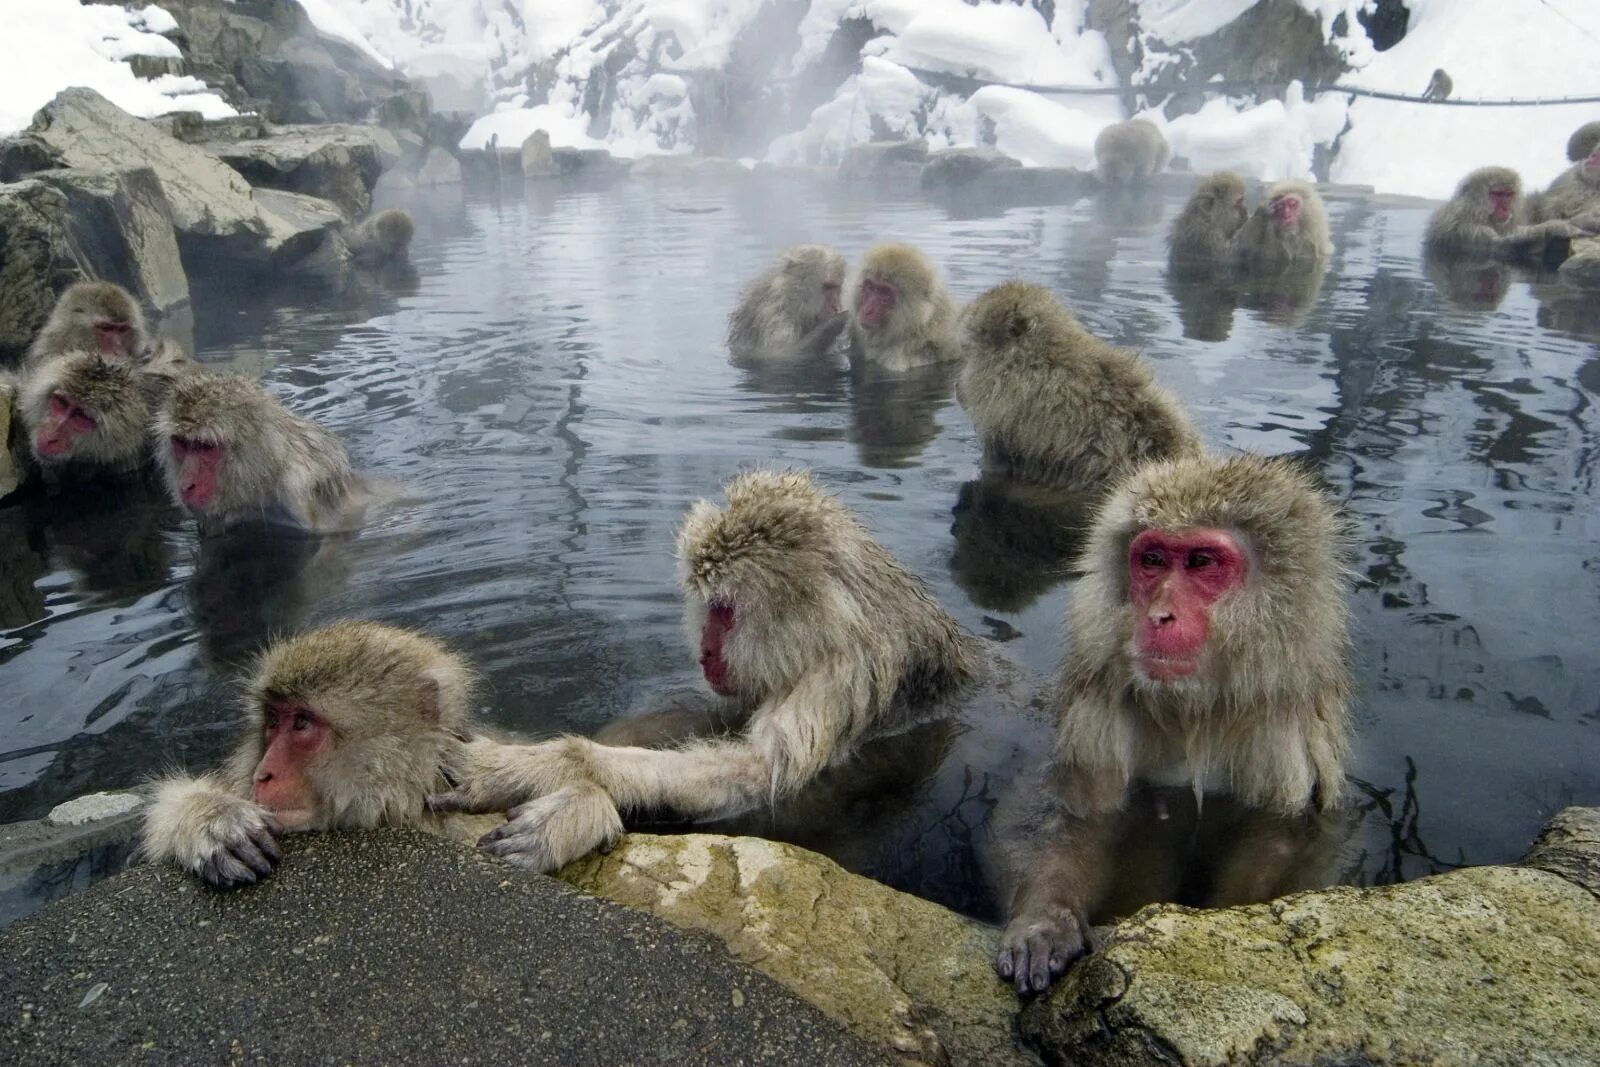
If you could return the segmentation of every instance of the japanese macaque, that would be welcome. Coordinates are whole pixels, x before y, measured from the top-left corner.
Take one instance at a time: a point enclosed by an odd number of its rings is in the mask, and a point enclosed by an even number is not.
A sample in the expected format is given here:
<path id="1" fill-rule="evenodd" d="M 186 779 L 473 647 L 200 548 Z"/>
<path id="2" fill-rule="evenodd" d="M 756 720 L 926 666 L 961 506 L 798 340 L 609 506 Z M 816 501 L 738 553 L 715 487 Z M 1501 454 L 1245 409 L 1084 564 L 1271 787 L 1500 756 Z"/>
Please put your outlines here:
<path id="1" fill-rule="evenodd" d="M 128 360 L 93 351 L 71 351 L 47 356 L 23 376 L 19 396 L 19 410 L 33 458 L 49 480 L 61 479 L 70 472 L 117 474 L 141 467 L 148 454 L 148 426 L 152 411 L 172 380 L 170 376 Z"/>
<path id="2" fill-rule="evenodd" d="M 1017 479 L 1070 490 L 1109 488 L 1112 483 L 1147 460 L 1200 454 L 1200 438 L 1178 400 L 1156 382 L 1147 365 L 1135 353 L 1112 346 L 1089 333 L 1047 290 L 1035 285 L 1011 281 L 987 291 L 966 308 L 961 317 L 964 357 L 956 394 L 970 416 L 982 446 L 985 466 Z"/>
<path id="3" fill-rule="evenodd" d="M 1161 461 L 1142 468 L 1120 486 L 1095 519 L 1071 606 L 1056 748 L 1044 779 L 1014 794 L 1001 818 L 999 864 L 1008 916 L 996 968 L 1022 992 L 1044 991 L 1085 948 L 1089 922 L 1111 918 L 1105 903 L 1126 857 L 1145 847 L 1142 839 L 1121 832 L 1169 816 L 1176 797 L 1192 803 L 1192 818 L 1204 819 L 1222 799 L 1262 814 L 1282 849 L 1258 848 L 1221 858 L 1209 903 L 1239 903 L 1276 890 L 1286 880 L 1272 869 L 1296 849 L 1286 845 L 1339 803 L 1349 745 L 1350 655 L 1345 589 L 1344 527 L 1334 508 L 1309 477 L 1284 460 L 1240 455 Z"/>
<path id="4" fill-rule="evenodd" d="M 368 499 L 365 484 L 352 470 L 346 449 L 337 437 L 313 421 L 291 413 L 257 381 L 236 375 L 195 374 L 178 380 L 152 420 L 156 455 L 170 496 L 209 533 L 249 519 L 297 527 L 310 533 L 326 533 L 358 527 Z"/>
<path id="5" fill-rule="evenodd" d="M 1600 121 L 1593 121 L 1580 126 L 1571 136 L 1567 144 L 1566 157 L 1571 162 L 1582 162 L 1592 155 L 1596 148 L 1600 146 Z"/>
<path id="6" fill-rule="evenodd" d="M 1534 221 L 1568 220 L 1587 231 L 1600 230 L 1600 139 L 1597 139 L 1589 154 L 1558 177 L 1546 191 L 1534 198 L 1530 206 L 1530 214 Z"/>
<path id="7" fill-rule="evenodd" d="M 145 317 L 137 301 L 127 290 L 113 283 L 101 281 L 86 281 L 72 284 L 59 297 L 49 317 L 31 346 L 24 365 L 33 366 L 50 356 L 70 351 L 94 352 L 113 359 L 144 359 L 149 349 L 150 340 Z"/>
<path id="8" fill-rule="evenodd" d="M 415 230 L 415 223 L 409 212 L 399 209 L 388 209 L 368 218 L 346 232 L 346 243 L 357 262 L 369 264 L 397 263 L 406 261 Z"/>
<path id="9" fill-rule="evenodd" d="M 1286 181 L 1269 185 L 1263 200 L 1232 240 L 1231 250 L 1234 263 L 1248 274 L 1279 273 L 1291 269 L 1321 269 L 1332 250 L 1326 209 L 1321 198 L 1308 182 Z"/>
<path id="10" fill-rule="evenodd" d="M 1428 84 L 1422 93 L 1422 99 L 1430 101 L 1440 101 L 1447 100 L 1453 90 L 1453 81 L 1443 68 L 1436 68 L 1433 73 Z"/>
<path id="11" fill-rule="evenodd" d="M 892 371 L 959 358 L 960 351 L 956 331 L 956 306 L 925 255 L 908 245 L 884 244 L 867 251 L 849 302 L 852 352 L 864 360 Z"/>
<path id="12" fill-rule="evenodd" d="M 1219 170 L 1202 180 L 1176 219 L 1168 239 L 1170 267 L 1173 273 L 1184 276 L 1214 274 L 1229 262 L 1232 240 L 1250 218 L 1245 203 L 1246 189 L 1243 180 L 1234 173 Z"/>
<path id="13" fill-rule="evenodd" d="M 914 721 L 975 686 L 989 669 L 982 642 L 968 634 L 933 601 L 922 584 L 877 544 L 850 511 L 800 472 L 752 472 L 726 485 L 726 508 L 702 500 L 691 508 L 678 532 L 677 545 L 686 632 L 709 688 L 736 705 L 721 721 L 741 724 L 739 731 L 662 750 L 608 745 L 570 736 L 526 747 L 478 741 L 465 746 L 468 766 L 457 789 L 434 800 L 437 811 L 510 811 L 510 821 L 483 839 L 485 850 L 531 870 L 551 871 L 615 839 L 624 829 L 620 813 L 670 812 L 693 821 L 729 816 L 790 798 L 834 763 L 848 757 L 871 731 Z"/>
<path id="14" fill-rule="evenodd" d="M 776 262 L 746 286 L 737 309 L 730 315 L 727 343 L 734 357 L 745 360 L 782 359 L 825 354 L 840 337 L 846 324 L 841 299 L 847 268 L 844 258 L 832 249 L 821 245 L 799 245 L 784 251 Z"/>
<path id="15" fill-rule="evenodd" d="M 223 768 L 197 777 L 178 775 L 158 780 L 139 849 L 146 860 L 173 863 L 221 889 L 252 883 L 272 872 L 281 857 L 274 837 L 285 832 L 403 826 L 438 828 L 424 798 L 449 785 L 445 767 L 456 764 L 468 722 L 474 685 L 472 673 L 462 660 L 425 635 L 370 622 L 342 622 L 275 644 L 261 656 L 246 687 L 244 736 Z"/>
<path id="16" fill-rule="evenodd" d="M 1163 169 L 1171 157 L 1170 146 L 1159 128 L 1149 120 L 1137 119 L 1107 125 L 1097 136 L 1094 146 L 1097 178 L 1106 186 L 1121 186 L 1139 184 Z"/>
<path id="17" fill-rule="evenodd" d="M 1581 228 L 1559 219 L 1530 225 L 1519 175 L 1507 167 L 1483 167 L 1468 174 L 1458 185 L 1451 199 L 1431 216 L 1425 235 L 1425 251 L 1432 256 L 1498 257 L 1508 259 L 1564 259 L 1570 249 L 1570 238 L 1584 234 Z"/>

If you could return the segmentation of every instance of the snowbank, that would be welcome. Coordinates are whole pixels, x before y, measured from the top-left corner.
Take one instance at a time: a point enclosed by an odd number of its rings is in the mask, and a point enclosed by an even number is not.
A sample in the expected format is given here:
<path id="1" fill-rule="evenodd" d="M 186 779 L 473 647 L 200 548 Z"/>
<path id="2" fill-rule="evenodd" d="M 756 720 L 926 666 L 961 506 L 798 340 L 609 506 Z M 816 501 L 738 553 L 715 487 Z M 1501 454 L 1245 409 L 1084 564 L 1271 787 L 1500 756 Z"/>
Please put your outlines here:
<path id="1" fill-rule="evenodd" d="M 1310 177 L 1314 145 L 1331 142 L 1343 128 L 1347 110 L 1346 97 L 1326 94 L 1308 103 L 1299 84 L 1294 82 L 1285 93 L 1285 101 L 1270 100 L 1258 105 L 1236 110 L 1231 102 L 1220 97 L 1207 102 L 1198 113 L 1181 117 L 1165 127 L 1175 154 L 1186 158 L 1195 171 L 1230 169 L 1265 181 Z M 1157 115 L 1144 115 L 1149 119 L 1160 123 Z"/>
<path id="2" fill-rule="evenodd" d="M 136 78 L 126 61 L 131 56 L 177 57 L 180 49 L 158 33 L 177 28 L 171 14 L 155 5 L 135 10 L 105 5 L 80 5 L 77 0 L 0 0 L 0 39 L 5 45 L 5 60 L 0 65 L 0 136 L 14 133 L 29 125 L 35 112 L 68 86 L 89 86 L 131 114 L 148 117 L 178 110 L 195 110 L 212 119 L 238 113 L 197 78 L 167 75 L 151 80 Z"/>
<path id="3" fill-rule="evenodd" d="M 605 148 L 609 145 L 587 136 L 587 117 L 571 115 L 564 109 L 549 104 L 530 108 L 510 108 L 479 118 L 469 129 L 458 146 L 463 150 L 484 149 L 492 136 L 497 136 L 500 148 L 517 149 L 536 129 L 546 129 L 554 147 Z"/>
<path id="4" fill-rule="evenodd" d="M 344 11 L 337 0 L 297 0 L 300 5 L 317 29 L 327 35 L 354 45 L 386 69 L 394 69 L 394 62 L 369 41 L 361 29 Z"/>

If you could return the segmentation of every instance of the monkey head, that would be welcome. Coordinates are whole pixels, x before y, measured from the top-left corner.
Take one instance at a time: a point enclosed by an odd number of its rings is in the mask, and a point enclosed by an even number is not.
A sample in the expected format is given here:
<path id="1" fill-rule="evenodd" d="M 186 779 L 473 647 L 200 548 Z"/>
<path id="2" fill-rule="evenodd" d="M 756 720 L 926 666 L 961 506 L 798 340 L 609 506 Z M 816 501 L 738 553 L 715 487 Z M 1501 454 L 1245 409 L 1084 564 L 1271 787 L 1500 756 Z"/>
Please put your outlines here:
<path id="1" fill-rule="evenodd" d="M 840 313 L 843 286 L 847 268 L 844 258 L 831 248 L 818 245 L 802 245 L 787 250 L 783 256 L 781 270 L 784 303 L 793 319 L 807 328 Z"/>
<path id="2" fill-rule="evenodd" d="M 391 209 L 381 213 L 372 221 L 378 244 L 385 254 L 392 257 L 400 256 L 408 250 L 416 227 L 410 213 L 397 209 Z"/>
<path id="3" fill-rule="evenodd" d="M 1308 476 L 1286 461 L 1243 455 L 1228 458 L 1188 458 L 1148 464 L 1124 481 L 1099 513 L 1082 563 L 1086 573 L 1076 593 L 1071 626 L 1073 643 L 1084 643 L 1088 659 L 1125 674 L 1125 683 L 1159 704 L 1212 708 L 1245 685 L 1251 693 L 1288 701 L 1314 685 L 1346 686 L 1348 642 L 1344 586 L 1344 528 L 1333 507 Z"/>
<path id="4" fill-rule="evenodd" d="M 1581 126 L 1572 134 L 1567 145 L 1567 159 L 1572 162 L 1579 162 L 1591 157 L 1600 145 L 1600 121 L 1592 121 Z"/>
<path id="5" fill-rule="evenodd" d="M 1596 143 L 1587 156 L 1583 158 L 1578 173 L 1581 180 L 1586 184 L 1592 186 L 1600 186 L 1600 139 L 1597 139 Z"/>
<path id="6" fill-rule="evenodd" d="M 1268 209 L 1274 224 L 1281 231 L 1296 231 L 1301 225 L 1301 216 L 1307 202 L 1309 189 L 1302 183 L 1277 183 L 1268 191 Z"/>
<path id="7" fill-rule="evenodd" d="M 260 658 L 248 684 L 246 706 L 250 733 L 233 757 L 231 771 L 237 780 L 249 783 L 251 799 L 271 812 L 284 831 L 366 827 L 410 821 L 421 813 L 426 795 L 444 786 L 443 768 L 452 762 L 466 734 L 473 686 L 472 675 L 462 661 L 426 635 L 369 622 L 343 622 L 272 645 Z"/>
<path id="8" fill-rule="evenodd" d="M 1219 232 L 1230 235 L 1244 225 L 1249 216 L 1245 201 L 1247 188 L 1239 176 L 1231 172 L 1219 171 L 1208 176 L 1198 185 L 1190 203 Z"/>
<path id="9" fill-rule="evenodd" d="M 1458 185 L 1453 199 L 1465 208 L 1469 219 L 1503 230 L 1521 215 L 1522 191 L 1520 177 L 1514 170 L 1502 167 L 1484 167 L 1469 173 Z"/>
<path id="10" fill-rule="evenodd" d="M 737 476 L 725 486 L 725 509 L 703 499 L 690 508 L 677 534 L 678 576 L 684 596 L 685 629 L 708 684 L 720 695 L 755 699 L 792 687 L 808 665 L 835 657 L 834 644 L 849 640 L 850 626 L 861 624 L 863 614 L 846 572 L 852 564 L 884 554 L 845 507 L 814 484 L 807 473 L 758 471 Z"/>
<path id="11" fill-rule="evenodd" d="M 277 403 L 258 382 L 236 375 L 191 374 L 176 382 L 152 422 L 157 457 L 172 498 L 199 518 L 221 515 L 261 496 L 258 487 L 270 483 L 276 472 L 266 468 L 270 457 L 282 453 L 278 422 L 263 415 L 272 412 Z"/>
<path id="12" fill-rule="evenodd" d="M 133 296 L 120 286 L 107 282 L 77 282 L 62 293 L 45 328 L 59 334 L 53 345 L 60 349 L 74 348 L 89 349 L 114 358 L 129 358 L 142 353 L 146 330 L 143 314 Z"/>
<path id="13" fill-rule="evenodd" d="M 874 247 L 866 253 L 852 300 L 852 310 L 859 325 L 870 331 L 890 331 L 921 324 L 907 321 L 903 308 L 915 309 L 924 316 L 931 313 L 933 296 L 938 284 L 933 266 L 921 252 L 907 245 L 887 244 Z"/>
<path id="14" fill-rule="evenodd" d="M 131 363 L 106 358 L 98 352 L 76 351 L 54 356 L 33 370 L 23 381 L 19 405 L 25 425 L 29 428 L 31 452 L 42 467 L 53 468 L 73 461 L 105 466 L 136 462 L 142 452 L 150 406 L 149 396 L 139 380 L 139 372 Z"/>
<path id="15" fill-rule="evenodd" d="M 964 355 L 971 360 L 1013 348 L 1032 348 L 1044 353 L 1055 351 L 1067 337 L 1083 331 L 1078 322 L 1044 287 L 1012 280 L 987 290 L 963 309 L 959 319 L 962 335 Z"/>

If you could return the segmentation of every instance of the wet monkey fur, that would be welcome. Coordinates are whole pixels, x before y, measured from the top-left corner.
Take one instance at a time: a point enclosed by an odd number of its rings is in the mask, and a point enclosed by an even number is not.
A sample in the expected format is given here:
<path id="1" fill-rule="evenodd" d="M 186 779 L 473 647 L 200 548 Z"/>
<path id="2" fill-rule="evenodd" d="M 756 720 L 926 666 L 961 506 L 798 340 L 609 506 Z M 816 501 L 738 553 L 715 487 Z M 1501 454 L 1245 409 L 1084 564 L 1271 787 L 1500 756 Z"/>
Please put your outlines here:
<path id="1" fill-rule="evenodd" d="M 847 268 L 844 258 L 831 248 L 819 245 L 798 245 L 783 251 L 776 262 L 745 286 L 738 308 L 730 315 L 727 344 L 734 358 L 751 361 L 816 356 L 826 353 L 839 338 L 846 323 L 841 303 Z"/>
<path id="2" fill-rule="evenodd" d="M 1203 178 L 1175 220 L 1168 238 L 1170 268 L 1179 275 L 1206 276 L 1228 265 L 1233 238 L 1250 218 L 1245 202 L 1246 190 L 1243 180 L 1232 172 L 1220 171 Z"/>
<path id="3" fill-rule="evenodd" d="M 32 457 L 48 479 L 70 476 L 68 472 L 116 474 L 137 469 L 149 455 L 148 425 L 159 400 L 173 382 L 169 373 L 95 351 L 81 350 L 48 355 L 24 375 L 20 383 L 18 408 Z"/>
<path id="4" fill-rule="evenodd" d="M 1432 214 L 1426 228 L 1424 242 L 1427 255 L 1514 259 L 1538 259 L 1551 252 L 1564 256 L 1571 237 L 1583 235 L 1584 230 L 1560 219 L 1530 225 L 1530 214 L 1524 200 L 1520 175 L 1506 167 L 1483 167 L 1469 173 L 1459 183 L 1449 201 Z"/>
<path id="5" fill-rule="evenodd" d="M 409 257 L 409 250 L 415 231 L 415 223 L 410 213 L 400 209 L 388 209 L 366 219 L 346 231 L 345 238 L 353 258 L 359 263 L 371 265 L 406 262 Z"/>
<path id="6" fill-rule="evenodd" d="M 1165 167 L 1171 156 L 1170 146 L 1159 128 L 1148 120 L 1136 119 L 1111 124 L 1102 129 L 1095 140 L 1096 174 L 1102 184 L 1115 187 L 1141 184 Z"/>
<path id="7" fill-rule="evenodd" d="M 1248 273 L 1270 273 L 1293 269 L 1321 269 L 1332 250 L 1326 206 L 1311 184 L 1297 181 L 1273 183 L 1265 190 L 1263 200 L 1232 240 L 1231 251 L 1235 266 Z"/>
<path id="8" fill-rule="evenodd" d="M 73 284 L 63 291 L 29 350 L 23 365 L 31 368 L 50 356 L 72 351 L 95 352 L 112 359 L 146 359 L 152 344 L 147 323 L 137 300 L 125 289 L 113 283 L 101 281 L 85 281 Z"/>
<path id="9" fill-rule="evenodd" d="M 849 301 L 852 355 L 887 370 L 898 371 L 959 358 L 960 351 L 956 328 L 957 307 L 927 256 L 909 245 L 883 244 L 868 250 L 853 285 Z"/>

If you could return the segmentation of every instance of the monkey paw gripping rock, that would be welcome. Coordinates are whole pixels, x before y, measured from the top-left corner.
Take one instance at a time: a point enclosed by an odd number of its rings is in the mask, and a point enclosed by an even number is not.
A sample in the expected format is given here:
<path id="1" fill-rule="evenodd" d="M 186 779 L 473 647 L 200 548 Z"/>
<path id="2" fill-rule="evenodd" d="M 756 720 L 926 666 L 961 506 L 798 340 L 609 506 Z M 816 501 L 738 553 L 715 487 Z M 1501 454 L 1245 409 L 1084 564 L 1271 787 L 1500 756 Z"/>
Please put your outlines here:
<path id="1" fill-rule="evenodd" d="M 1548 826 L 1522 866 L 1467 869 L 1414 882 L 1371 889 L 1341 888 L 1298 894 L 1265 904 L 1204 912 L 1173 906 L 1150 907 L 1116 927 L 1105 947 L 1072 970 L 1056 991 L 1023 1010 L 1022 1032 L 1049 1059 L 1088 1065 L 1182 1063 L 1188 1067 L 1280 1063 L 1418 1064 L 1422 1063 L 1563 1064 L 1594 1063 L 1600 1043 L 1600 809 L 1567 809 Z"/>
<path id="2" fill-rule="evenodd" d="M 1010 987 L 996 980 L 990 964 L 996 948 L 995 931 L 934 904 L 849 873 L 830 860 L 800 848 L 761 839 L 715 835 L 657 836 L 631 833 L 610 854 L 594 854 L 565 868 L 558 877 L 591 893 L 650 912 L 678 926 L 720 937 L 735 958 L 769 975 L 864 1039 L 895 1050 L 914 1063 L 1034 1063 L 1014 1045 L 1015 999 Z"/>

